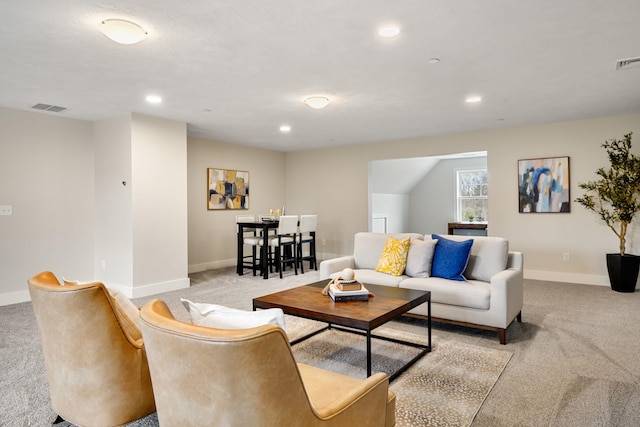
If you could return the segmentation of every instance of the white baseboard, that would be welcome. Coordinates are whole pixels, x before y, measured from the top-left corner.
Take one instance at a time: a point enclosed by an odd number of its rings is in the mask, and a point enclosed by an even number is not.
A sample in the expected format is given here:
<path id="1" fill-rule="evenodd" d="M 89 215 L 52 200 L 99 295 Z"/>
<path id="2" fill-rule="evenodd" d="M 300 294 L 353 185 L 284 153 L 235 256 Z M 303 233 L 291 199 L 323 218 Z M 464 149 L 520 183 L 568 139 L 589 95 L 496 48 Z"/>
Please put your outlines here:
<path id="1" fill-rule="evenodd" d="M 187 288 L 190 286 L 190 278 L 184 278 L 176 280 L 145 285 L 133 288 L 126 286 L 116 284 L 106 283 L 107 287 L 111 290 L 120 292 L 130 298 L 144 297 L 170 291 Z M 31 300 L 28 290 L 23 291 L 0 293 L 0 306 L 8 305 L 26 302 L 30 302 Z"/>
<path id="2" fill-rule="evenodd" d="M 168 281 L 149 284 L 141 286 L 132 287 L 109 283 L 105 283 L 109 289 L 118 291 L 130 298 L 144 297 L 154 295 L 165 292 L 188 288 L 190 285 L 190 278 L 185 278 Z"/>
<path id="3" fill-rule="evenodd" d="M 610 286 L 609 280 L 608 276 L 590 275 L 571 273 L 556 272 L 550 271 L 533 270 L 525 269 L 523 273 L 525 279 L 539 280 L 569 283 L 575 283 L 602 286 Z"/>
<path id="4" fill-rule="evenodd" d="M 11 292 L 0 294 L 0 306 L 8 305 L 31 301 L 30 295 L 28 290 L 21 291 Z"/>
<path id="5" fill-rule="evenodd" d="M 209 270 L 213 270 L 228 267 L 232 267 L 236 265 L 236 259 L 216 261 L 208 262 L 206 263 L 194 264 L 188 266 L 188 273 L 195 273 Z"/>

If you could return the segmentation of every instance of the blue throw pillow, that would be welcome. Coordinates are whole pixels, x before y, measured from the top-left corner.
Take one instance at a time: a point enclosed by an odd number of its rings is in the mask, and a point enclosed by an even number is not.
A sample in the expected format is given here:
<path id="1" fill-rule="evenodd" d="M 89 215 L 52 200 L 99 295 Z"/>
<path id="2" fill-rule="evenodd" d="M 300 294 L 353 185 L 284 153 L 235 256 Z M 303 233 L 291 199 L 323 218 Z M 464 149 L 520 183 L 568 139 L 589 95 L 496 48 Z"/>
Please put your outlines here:
<path id="1" fill-rule="evenodd" d="M 433 233 L 432 238 L 438 240 L 434 253 L 432 265 L 431 277 L 439 277 L 452 280 L 463 281 L 467 280 L 462 274 L 466 268 L 470 257 L 470 253 L 473 242 L 473 239 L 462 241 L 460 242 L 447 239 Z"/>

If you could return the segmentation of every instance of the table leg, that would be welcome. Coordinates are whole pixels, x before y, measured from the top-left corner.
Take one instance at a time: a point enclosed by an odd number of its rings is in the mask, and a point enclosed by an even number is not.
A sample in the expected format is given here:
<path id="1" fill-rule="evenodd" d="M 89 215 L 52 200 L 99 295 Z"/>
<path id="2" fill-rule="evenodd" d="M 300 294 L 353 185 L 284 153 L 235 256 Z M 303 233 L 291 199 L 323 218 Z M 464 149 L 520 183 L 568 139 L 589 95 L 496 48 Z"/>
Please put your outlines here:
<path id="1" fill-rule="evenodd" d="M 371 352 L 371 330 L 367 330 L 366 337 L 366 344 L 367 348 L 366 352 L 367 356 L 367 377 L 370 377 L 372 373 Z"/>
<path id="2" fill-rule="evenodd" d="M 261 251 L 261 263 L 263 275 L 263 279 L 268 279 L 268 227 L 263 227 L 263 243 Z"/>
<path id="3" fill-rule="evenodd" d="M 243 229 L 242 225 L 238 225 L 237 244 L 237 267 L 236 271 L 238 275 L 243 275 L 244 268 L 243 263 L 244 263 L 243 254 L 243 244 L 244 246 L 243 237 Z"/>

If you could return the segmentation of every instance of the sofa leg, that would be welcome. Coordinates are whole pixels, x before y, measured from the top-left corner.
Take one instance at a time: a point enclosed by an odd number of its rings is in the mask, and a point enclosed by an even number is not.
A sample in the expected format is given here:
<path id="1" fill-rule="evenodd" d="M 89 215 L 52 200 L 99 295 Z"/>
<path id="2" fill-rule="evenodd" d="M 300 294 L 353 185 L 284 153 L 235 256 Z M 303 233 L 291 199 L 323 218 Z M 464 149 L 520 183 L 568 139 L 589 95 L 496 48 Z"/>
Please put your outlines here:
<path id="1" fill-rule="evenodd" d="M 52 426 L 54 426 L 65 421 L 60 415 L 57 415 L 56 419 L 53 421 Z"/>
<path id="2" fill-rule="evenodd" d="M 522 321 L 522 317 L 521 310 L 516 317 L 517 320 L 520 324 Z"/>
<path id="3" fill-rule="evenodd" d="M 500 343 L 500 344 L 505 345 L 506 343 L 506 329 L 502 328 L 500 328 L 499 330 L 498 328 L 498 332 Z"/>

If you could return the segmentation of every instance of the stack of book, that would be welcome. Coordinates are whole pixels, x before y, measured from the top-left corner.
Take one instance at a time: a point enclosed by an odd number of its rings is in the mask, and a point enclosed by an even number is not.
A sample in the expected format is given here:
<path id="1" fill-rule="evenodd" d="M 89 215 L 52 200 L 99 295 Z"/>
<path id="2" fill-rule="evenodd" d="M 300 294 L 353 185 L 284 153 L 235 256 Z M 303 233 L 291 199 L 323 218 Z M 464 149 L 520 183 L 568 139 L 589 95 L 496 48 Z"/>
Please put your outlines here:
<path id="1" fill-rule="evenodd" d="M 345 281 L 332 284 L 329 289 L 329 294 L 332 300 L 336 302 L 349 301 L 368 301 L 369 297 L 369 291 L 360 283 L 354 280 L 349 282 Z"/>

